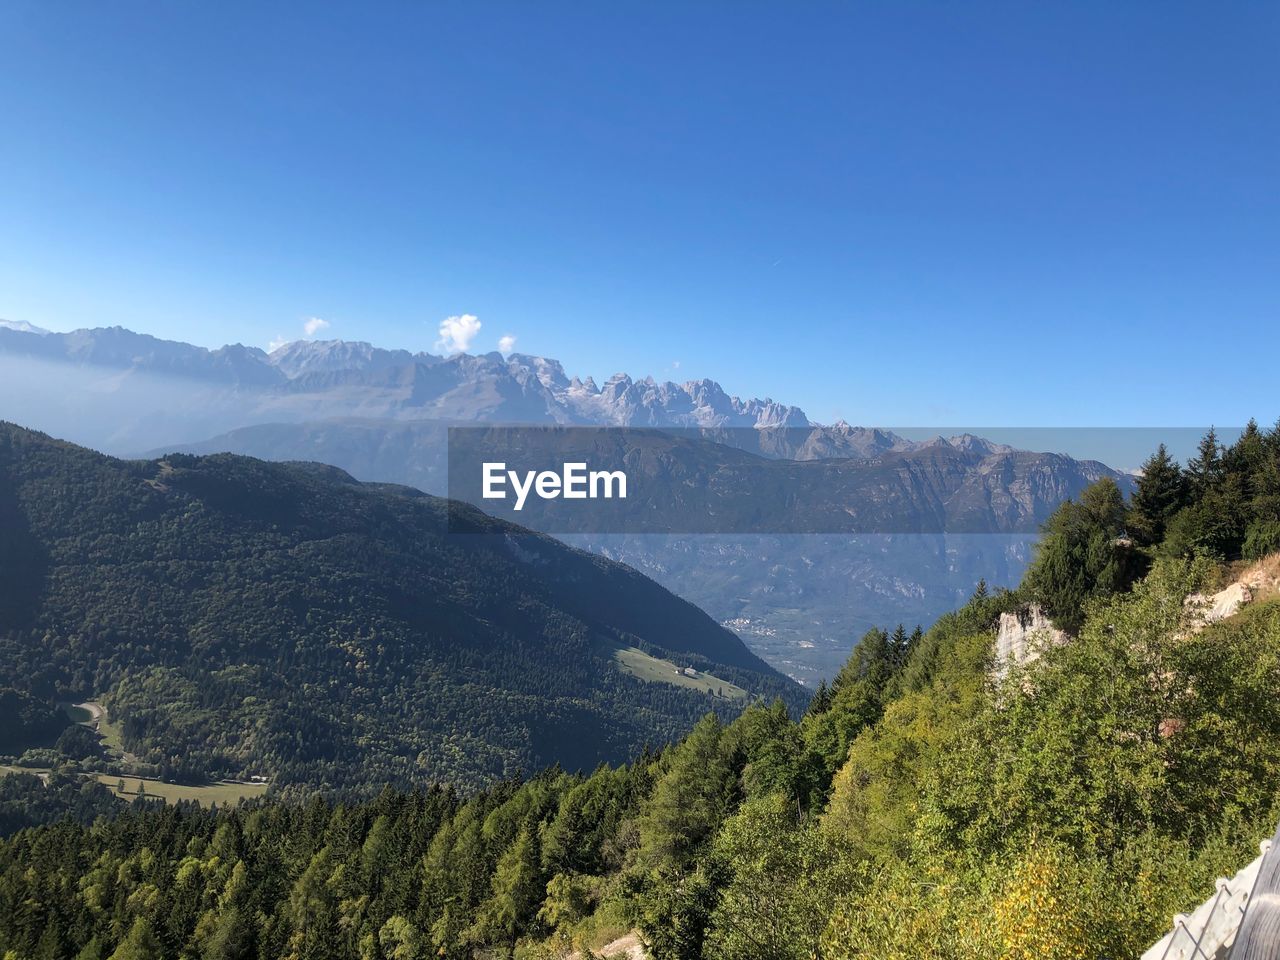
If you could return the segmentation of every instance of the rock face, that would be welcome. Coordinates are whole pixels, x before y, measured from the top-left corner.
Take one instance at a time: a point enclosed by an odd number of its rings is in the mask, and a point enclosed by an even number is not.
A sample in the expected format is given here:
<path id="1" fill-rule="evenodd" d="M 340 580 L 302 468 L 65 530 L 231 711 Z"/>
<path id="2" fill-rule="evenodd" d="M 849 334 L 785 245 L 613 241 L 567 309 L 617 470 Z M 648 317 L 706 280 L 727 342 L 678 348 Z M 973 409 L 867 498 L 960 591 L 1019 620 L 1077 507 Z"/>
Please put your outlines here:
<path id="1" fill-rule="evenodd" d="M 1249 603 L 1253 598 L 1253 592 L 1250 586 L 1244 583 L 1236 582 L 1208 598 L 1208 602 L 1203 615 L 1205 624 L 1217 622 L 1233 615 L 1243 606 Z"/>
<path id="2" fill-rule="evenodd" d="M 1263 594 L 1276 591 L 1280 586 L 1280 554 L 1273 554 L 1252 565 L 1235 581 L 1223 589 L 1211 595 L 1197 594 L 1188 597 L 1187 604 L 1197 610 L 1198 626 L 1203 627 L 1228 618 Z"/>
<path id="3" fill-rule="evenodd" d="M 1038 605 L 1032 604 L 1017 612 L 1001 614 L 996 643 L 996 673 L 1001 676 L 1012 666 L 1022 665 L 1034 661 L 1046 646 L 1065 643 L 1070 638 L 1067 633 L 1057 628 Z"/>
<path id="4" fill-rule="evenodd" d="M 1273 554 L 1252 565 L 1234 582 L 1212 595 L 1194 594 L 1188 597 L 1186 602 L 1192 622 L 1192 629 L 1197 630 L 1235 615 L 1241 608 L 1259 598 L 1280 591 L 1280 554 Z M 1034 662 L 1046 646 L 1066 643 L 1071 635 L 1057 628 L 1038 605 L 1032 604 L 1018 611 L 1001 615 L 996 642 L 995 675 L 1002 676 L 1012 666 Z M 1162 735 L 1168 734 L 1162 725 Z"/>

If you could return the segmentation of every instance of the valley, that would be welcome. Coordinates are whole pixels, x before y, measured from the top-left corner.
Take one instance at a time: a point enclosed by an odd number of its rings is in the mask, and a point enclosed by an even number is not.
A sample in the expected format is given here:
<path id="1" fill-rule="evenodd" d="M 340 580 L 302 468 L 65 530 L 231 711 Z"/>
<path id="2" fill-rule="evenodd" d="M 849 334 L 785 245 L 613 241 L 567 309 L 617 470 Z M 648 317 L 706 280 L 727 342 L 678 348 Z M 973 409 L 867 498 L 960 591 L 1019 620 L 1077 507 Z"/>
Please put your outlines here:
<path id="1" fill-rule="evenodd" d="M 969 596 L 980 578 L 994 587 L 1015 587 L 1028 563 L 1036 526 L 1057 504 L 1103 474 L 1130 481 L 1101 464 L 1050 454 L 1033 454 L 968 435 L 912 441 L 884 430 L 814 423 L 797 407 L 729 396 L 715 381 L 661 382 L 618 374 L 602 385 L 567 375 L 558 361 L 524 354 L 444 357 L 342 341 L 296 341 L 271 352 L 231 346 L 215 351 L 113 328 L 58 334 L 0 326 L 0 408 L 25 423 L 109 453 L 158 459 L 172 452 L 203 454 L 229 452 L 277 461 L 320 461 L 363 481 L 403 484 L 437 495 L 447 494 L 447 428 L 488 423 L 666 428 L 685 442 L 696 439 L 703 473 L 720 468 L 728 451 L 740 451 L 748 461 L 787 460 L 797 479 L 772 480 L 773 500 L 758 498 L 745 519 L 782 504 L 795 481 L 826 498 L 817 519 L 746 535 L 725 519 L 715 531 L 679 536 L 700 513 L 664 517 L 662 533 L 555 532 L 567 542 L 632 566 L 725 623 L 749 618 L 755 626 L 742 637 L 760 657 L 810 689 L 834 675 L 859 636 L 877 623 L 929 624 Z M 843 535 L 799 532 L 830 529 L 849 501 L 875 502 L 876 463 L 920 465 L 932 460 L 963 473 L 926 492 L 910 479 L 866 531 Z M 664 502 L 673 479 L 651 468 L 646 503 Z M 832 474 L 823 463 L 868 463 L 851 472 Z M 523 525 L 537 525 L 536 510 L 509 515 Z M 945 498 L 951 519 L 938 526 L 939 502 Z"/>

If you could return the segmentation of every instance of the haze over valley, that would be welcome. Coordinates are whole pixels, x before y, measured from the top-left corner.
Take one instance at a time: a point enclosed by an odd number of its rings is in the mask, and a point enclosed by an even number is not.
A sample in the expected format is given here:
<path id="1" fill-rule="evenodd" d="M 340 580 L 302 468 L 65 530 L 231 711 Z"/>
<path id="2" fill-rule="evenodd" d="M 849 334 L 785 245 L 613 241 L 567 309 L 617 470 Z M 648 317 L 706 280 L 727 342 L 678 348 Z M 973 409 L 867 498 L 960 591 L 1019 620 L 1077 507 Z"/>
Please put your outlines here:
<path id="1" fill-rule="evenodd" d="M 0 408 L 15 421 L 115 455 L 157 457 L 169 452 L 231 452 L 265 459 L 330 463 L 360 480 L 406 484 L 435 495 L 447 495 L 447 427 L 479 423 L 649 427 L 696 432 L 711 470 L 723 459 L 723 444 L 754 457 L 791 460 L 802 474 L 834 459 L 852 462 L 855 476 L 899 464 L 946 462 L 947 486 L 921 500 L 911 486 L 883 523 L 885 532 L 825 536 L 798 534 L 631 535 L 594 532 L 564 534 L 567 541 L 633 566 L 711 614 L 777 668 L 809 686 L 833 676 L 862 632 L 882 623 L 927 624 L 968 597 L 980 579 L 994 587 L 1016 585 L 1030 557 L 1037 526 L 1055 507 L 1104 475 L 1127 486 L 1130 478 L 1101 464 L 1057 454 L 1034 454 L 969 435 L 912 440 L 879 428 L 815 424 L 801 409 L 772 400 L 733 398 L 713 381 L 664 382 L 618 374 L 601 384 L 567 375 L 557 361 L 517 353 L 440 356 L 335 340 L 298 340 L 268 351 L 235 345 L 212 350 L 114 328 L 53 333 L 10 322 L 0 332 Z M 969 534 L 923 533 L 942 502 L 963 507 Z M 862 483 L 844 494 L 824 480 L 834 510 L 847 501 L 873 506 L 880 495 Z M 778 485 L 779 505 L 794 487 L 791 481 Z M 659 472 L 650 483 L 669 484 Z"/>

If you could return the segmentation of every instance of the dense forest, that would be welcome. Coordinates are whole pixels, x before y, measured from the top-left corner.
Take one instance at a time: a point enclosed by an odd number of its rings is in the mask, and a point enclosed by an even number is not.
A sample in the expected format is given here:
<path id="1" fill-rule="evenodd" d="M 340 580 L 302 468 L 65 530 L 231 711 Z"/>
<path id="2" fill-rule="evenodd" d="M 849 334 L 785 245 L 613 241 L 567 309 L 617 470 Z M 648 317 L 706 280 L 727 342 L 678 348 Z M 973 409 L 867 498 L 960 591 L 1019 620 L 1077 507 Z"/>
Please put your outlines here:
<path id="1" fill-rule="evenodd" d="M 125 462 L 0 423 L 0 752 L 20 760 L 23 744 L 43 748 L 30 759 L 43 767 L 82 748 L 48 754 L 66 721 L 55 708 L 58 702 L 100 699 L 117 725 L 129 772 L 179 780 L 265 776 L 283 796 L 321 789 L 374 796 L 383 784 L 476 786 L 559 762 L 571 770 L 627 760 L 648 743 L 664 743 L 683 735 L 708 709 L 730 719 L 747 703 L 724 689 L 783 699 L 802 709 L 804 690 L 775 672 L 702 612 L 629 568 L 503 523 L 407 488 L 357 483 L 339 470 L 314 464 L 275 464 L 229 455 Z M 703 690 L 633 676 L 614 657 L 630 648 L 707 677 Z"/>
<path id="2" fill-rule="evenodd" d="M 1250 430 L 1226 451 L 1210 436 L 1184 471 L 1158 451 L 1128 504 L 1105 479 L 1050 519 L 1034 565 L 1019 591 L 991 594 L 981 583 L 968 604 L 925 631 L 871 631 L 798 721 L 781 702 L 758 702 L 731 721 L 709 712 L 679 744 L 583 775 L 554 768 L 466 795 L 441 787 L 354 803 L 262 801 L 223 811 L 135 803 L 114 817 L 93 820 L 92 788 L 55 784 L 78 804 L 61 822 L 21 830 L 0 844 L 0 950 L 16 958 L 269 958 L 564 957 L 638 928 L 655 960 L 914 958 L 933 960 L 1133 958 L 1165 931 L 1173 914 L 1205 898 L 1215 878 L 1248 862 L 1280 813 L 1280 597 L 1260 596 L 1230 619 L 1204 626 L 1196 597 L 1253 560 L 1275 565 L 1280 514 L 1280 430 Z M 993 631 L 998 617 L 1034 601 L 1049 609 L 1072 636 L 1024 665 L 993 669 Z"/>

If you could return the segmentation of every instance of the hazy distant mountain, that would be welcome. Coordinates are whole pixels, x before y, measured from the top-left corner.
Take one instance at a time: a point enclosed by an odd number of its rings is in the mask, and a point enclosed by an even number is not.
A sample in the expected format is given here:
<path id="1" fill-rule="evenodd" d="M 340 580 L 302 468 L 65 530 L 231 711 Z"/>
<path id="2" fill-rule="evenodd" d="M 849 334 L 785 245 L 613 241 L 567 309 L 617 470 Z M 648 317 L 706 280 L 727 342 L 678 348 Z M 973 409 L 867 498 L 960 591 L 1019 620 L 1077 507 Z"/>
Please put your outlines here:
<path id="1" fill-rule="evenodd" d="M 416 362 L 428 365 L 439 362 L 440 358 L 421 353 L 415 355 L 405 350 L 385 350 L 364 342 L 350 342 L 339 340 L 324 341 L 296 341 L 285 344 L 272 351 L 267 358 L 268 362 L 291 379 L 310 373 L 346 370 L 370 370 L 409 365 Z"/>
<path id="2" fill-rule="evenodd" d="M 52 333 L 14 321 L 0 321 L 0 368 L 11 374 L 0 385 L 0 414 L 36 413 L 14 418 L 111 452 L 127 453 L 207 439 L 214 434 L 263 423 L 296 423 L 342 418 L 705 428 L 810 428 L 775 432 L 759 440 L 725 435 L 720 442 L 754 445 L 753 452 L 791 459 L 862 457 L 920 449 L 943 440 L 911 441 L 879 429 L 812 423 L 801 409 L 767 399 L 742 399 L 729 395 L 715 380 L 703 379 L 677 383 L 617 373 L 598 387 L 593 378 L 568 377 L 559 361 L 525 354 L 436 355 L 339 340 L 294 341 L 271 352 L 235 344 L 213 350 L 112 327 Z M 951 439 L 956 444 L 992 445 L 977 437 Z"/>
<path id="3" fill-rule="evenodd" d="M 47 335 L 49 331 L 42 329 L 24 321 L 11 321 L 0 319 L 0 328 L 12 330 L 19 332 L 41 335 Z"/>
<path id="4" fill-rule="evenodd" d="M 802 426 L 810 423 L 801 410 L 766 399 L 739 400 L 708 379 L 678 384 L 616 374 L 598 388 L 592 379 L 568 378 L 558 361 L 523 354 L 439 355 L 378 348 L 363 342 L 297 341 L 270 352 L 235 344 L 212 350 L 137 333 L 118 327 L 49 334 L 8 324 L 0 328 L 0 400 L 3 414 L 111 452 L 126 453 L 202 439 L 216 433 L 264 422 L 299 422 L 349 416 L 403 420 L 433 419 L 532 423 L 713 427 Z"/>

